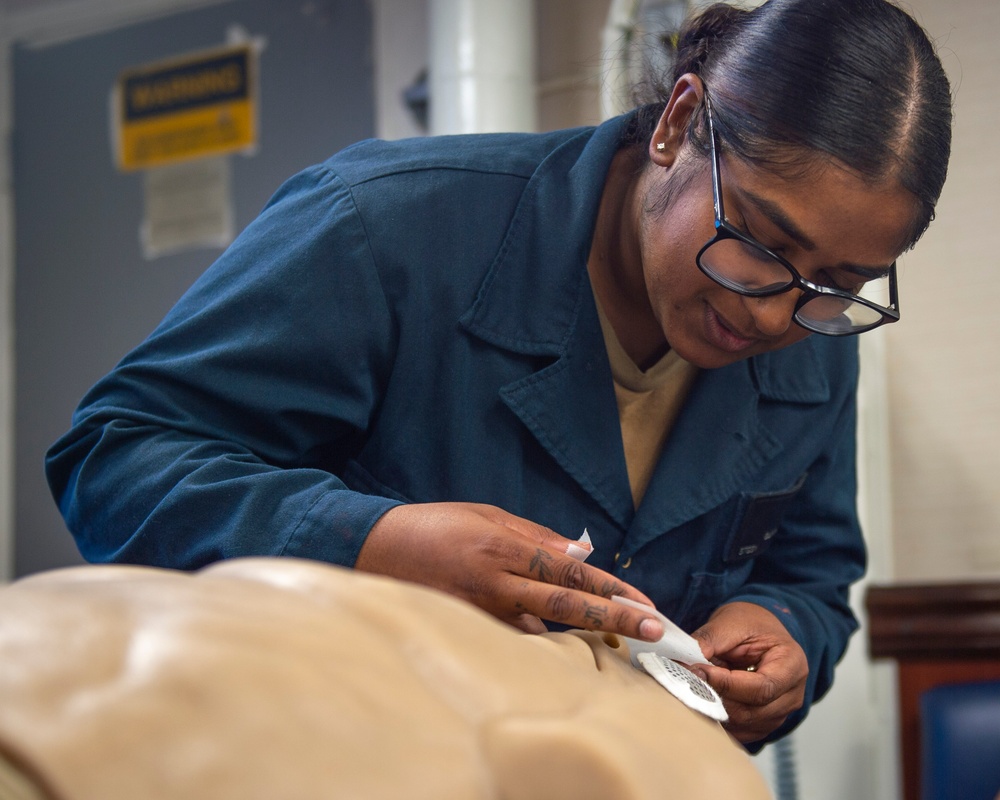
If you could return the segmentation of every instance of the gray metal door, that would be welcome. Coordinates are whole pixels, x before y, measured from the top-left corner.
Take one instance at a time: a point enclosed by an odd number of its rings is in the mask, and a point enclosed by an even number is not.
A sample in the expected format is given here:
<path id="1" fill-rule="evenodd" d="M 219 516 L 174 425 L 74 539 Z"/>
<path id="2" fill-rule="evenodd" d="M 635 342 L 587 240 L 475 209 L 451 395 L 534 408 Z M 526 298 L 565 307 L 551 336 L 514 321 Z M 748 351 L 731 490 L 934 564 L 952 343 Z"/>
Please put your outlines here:
<path id="1" fill-rule="evenodd" d="M 352 142 L 373 135 L 374 119 L 371 19 L 366 0 L 236 0 L 41 48 L 15 46 L 13 54 L 14 109 L 13 170 L 16 244 L 15 301 L 15 576 L 82 562 L 44 481 L 43 460 L 47 447 L 67 429 L 73 409 L 90 386 L 153 328 L 173 303 L 221 251 L 204 248 L 146 260 L 138 236 L 144 213 L 143 175 L 116 170 L 109 138 L 109 93 L 122 69 L 221 45 L 235 26 L 267 43 L 260 57 L 260 109 L 259 148 L 254 156 L 230 155 L 235 230 L 246 227 L 282 180 Z"/>

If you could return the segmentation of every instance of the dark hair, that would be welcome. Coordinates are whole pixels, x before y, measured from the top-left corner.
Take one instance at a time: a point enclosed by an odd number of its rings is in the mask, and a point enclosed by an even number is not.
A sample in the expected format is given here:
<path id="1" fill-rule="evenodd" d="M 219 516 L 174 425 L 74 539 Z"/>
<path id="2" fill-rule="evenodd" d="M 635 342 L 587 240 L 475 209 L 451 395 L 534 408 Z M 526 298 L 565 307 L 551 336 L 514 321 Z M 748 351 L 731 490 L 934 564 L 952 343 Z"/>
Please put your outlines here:
<path id="1" fill-rule="evenodd" d="M 741 158 L 769 169 L 790 171 L 814 165 L 817 153 L 826 154 L 873 184 L 895 179 L 918 199 L 920 209 L 906 246 L 913 246 L 930 223 L 945 180 L 951 145 L 952 100 L 949 82 L 928 36 L 912 17 L 888 0 L 771 0 L 750 11 L 719 3 L 690 19 L 678 34 L 670 86 L 650 81 L 657 100 L 640 109 L 634 133 L 647 142 L 677 79 L 690 72 L 701 76 L 711 97 L 716 134 L 726 148 Z M 698 148 L 707 152 L 703 117 L 695 114 L 688 135 Z"/>

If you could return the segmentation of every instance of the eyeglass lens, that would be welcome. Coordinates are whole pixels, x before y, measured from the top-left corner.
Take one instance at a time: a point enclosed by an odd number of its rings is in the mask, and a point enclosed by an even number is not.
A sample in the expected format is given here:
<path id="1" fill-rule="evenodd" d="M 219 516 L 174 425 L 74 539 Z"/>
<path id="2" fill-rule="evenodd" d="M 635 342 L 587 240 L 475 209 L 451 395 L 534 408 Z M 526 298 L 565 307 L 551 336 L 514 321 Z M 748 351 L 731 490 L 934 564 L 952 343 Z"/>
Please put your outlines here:
<path id="1" fill-rule="evenodd" d="M 795 278 L 786 266 L 759 247 L 735 238 L 718 239 L 701 254 L 700 265 L 709 276 L 729 289 L 748 296 L 765 296 L 775 294 L 795 284 Z M 878 310 L 844 296 L 819 295 L 811 298 L 796 309 L 796 320 L 815 331 L 835 335 L 862 331 L 880 324 L 884 315 Z M 889 306 L 889 279 L 884 278 L 853 286 L 837 286 L 830 282 L 829 287 L 850 291 L 881 306 Z"/>

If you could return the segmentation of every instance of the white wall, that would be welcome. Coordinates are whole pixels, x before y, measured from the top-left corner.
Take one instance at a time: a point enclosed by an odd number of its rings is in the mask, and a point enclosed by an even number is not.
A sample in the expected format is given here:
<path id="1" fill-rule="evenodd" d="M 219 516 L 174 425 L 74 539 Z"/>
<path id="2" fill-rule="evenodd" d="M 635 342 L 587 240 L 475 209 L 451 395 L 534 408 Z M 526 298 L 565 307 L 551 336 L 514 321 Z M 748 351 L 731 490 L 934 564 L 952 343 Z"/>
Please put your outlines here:
<path id="1" fill-rule="evenodd" d="M 901 322 L 889 329 L 888 366 L 890 396 L 896 578 L 904 582 L 1000 578 L 1000 275 L 996 194 L 1000 179 L 1000 152 L 996 147 L 1000 120 L 1000 92 L 996 86 L 1000 69 L 1000 3 L 995 0 L 909 0 L 914 12 L 937 41 L 955 93 L 954 145 L 948 180 L 938 208 L 938 218 L 914 251 L 901 260 L 900 285 Z"/>
<path id="2" fill-rule="evenodd" d="M 896 669 L 894 663 L 873 663 L 868 659 L 865 629 L 864 595 L 867 585 L 892 580 L 893 556 L 891 503 L 892 481 L 890 462 L 888 418 L 890 411 L 885 370 L 888 328 L 868 333 L 860 339 L 862 376 L 858 394 L 859 420 L 858 424 L 859 512 L 869 551 L 869 565 L 866 577 L 851 589 L 852 608 L 863 626 L 850 643 L 829 695 L 814 707 L 807 719 L 791 738 L 798 768 L 799 797 L 805 800 L 889 800 L 900 796 L 901 774 L 898 746 L 899 737 Z"/>

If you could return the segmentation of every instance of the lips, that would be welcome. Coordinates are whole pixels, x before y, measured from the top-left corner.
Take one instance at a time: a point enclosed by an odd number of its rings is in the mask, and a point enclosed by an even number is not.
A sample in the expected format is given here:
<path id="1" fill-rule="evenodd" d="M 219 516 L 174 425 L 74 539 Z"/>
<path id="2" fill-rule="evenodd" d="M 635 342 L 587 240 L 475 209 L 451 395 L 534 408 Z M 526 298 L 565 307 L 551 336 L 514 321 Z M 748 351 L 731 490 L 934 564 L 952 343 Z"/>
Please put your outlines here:
<path id="1" fill-rule="evenodd" d="M 736 353 L 748 349 L 756 343 L 757 339 L 746 337 L 739 334 L 719 315 L 711 305 L 706 304 L 706 326 L 709 340 L 715 346 L 727 352 Z"/>

